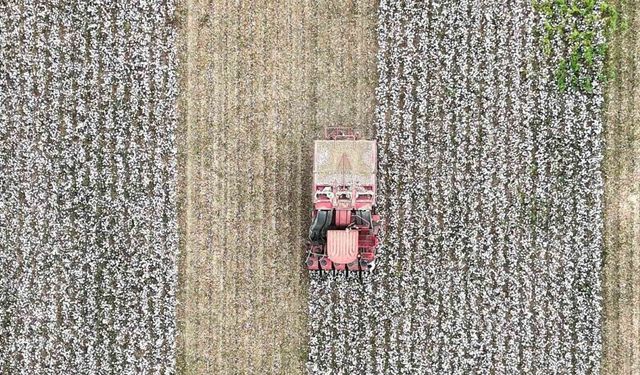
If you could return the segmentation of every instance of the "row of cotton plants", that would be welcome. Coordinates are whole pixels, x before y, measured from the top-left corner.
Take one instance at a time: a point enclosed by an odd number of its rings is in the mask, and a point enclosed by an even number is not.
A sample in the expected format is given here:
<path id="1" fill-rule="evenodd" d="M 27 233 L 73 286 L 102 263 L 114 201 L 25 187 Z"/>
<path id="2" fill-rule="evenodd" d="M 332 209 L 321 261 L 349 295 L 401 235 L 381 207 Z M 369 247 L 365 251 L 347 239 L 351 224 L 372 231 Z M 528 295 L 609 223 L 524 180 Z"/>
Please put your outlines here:
<path id="1" fill-rule="evenodd" d="M 311 340 L 308 366 L 311 373 L 446 374 L 489 373 L 511 374 L 522 373 L 598 373 L 600 357 L 600 290 L 602 177 L 599 173 L 602 153 L 601 88 L 588 95 L 573 88 L 561 93 L 553 77 L 554 60 L 544 55 L 534 32 L 543 22 L 528 0 L 512 1 L 509 6 L 464 0 L 426 3 L 408 0 L 404 3 L 381 1 L 379 11 L 379 73 L 377 131 L 379 146 L 379 206 L 388 225 L 375 272 L 362 283 L 340 277 L 324 279 L 312 278 L 309 304 Z"/>
<path id="2" fill-rule="evenodd" d="M 0 163 L 3 175 L 0 202 L 0 263 L 0 372 L 10 374 L 175 373 L 175 296 L 177 235 L 175 213 L 175 149 L 174 130 L 176 121 L 175 32 L 170 23 L 175 9 L 172 1 L 141 1 L 134 5 L 99 1 L 66 1 L 48 0 L 43 2 L 9 3 L 0 7 Z"/>

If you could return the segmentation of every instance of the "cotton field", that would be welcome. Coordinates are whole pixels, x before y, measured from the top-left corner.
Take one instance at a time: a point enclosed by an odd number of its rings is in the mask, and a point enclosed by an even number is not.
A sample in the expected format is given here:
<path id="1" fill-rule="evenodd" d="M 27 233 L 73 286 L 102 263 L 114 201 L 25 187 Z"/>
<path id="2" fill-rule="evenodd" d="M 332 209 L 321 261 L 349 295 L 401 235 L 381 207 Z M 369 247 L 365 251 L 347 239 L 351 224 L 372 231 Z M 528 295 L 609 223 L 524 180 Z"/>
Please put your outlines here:
<path id="1" fill-rule="evenodd" d="M 572 90 L 560 94 L 552 74 L 553 62 L 543 55 L 533 34 L 540 21 L 528 1 L 513 1 L 508 5 L 461 0 L 436 3 L 381 1 L 379 19 L 377 138 L 381 149 L 379 162 L 382 215 L 388 220 L 380 260 L 374 273 L 363 285 L 340 277 L 311 280 L 309 310 L 311 335 L 308 368 L 311 373 L 443 374 L 598 373 L 601 353 L 601 293 L 602 207 L 603 179 L 600 170 L 603 152 L 601 115 L 603 99 L 600 86 L 592 96 Z"/>
<path id="2" fill-rule="evenodd" d="M 95 0 L 0 1 L 0 374 L 498 374 L 640 374 L 640 87 L 637 83 L 640 69 L 640 0 L 608 1 L 341 0 L 313 1 L 142 0 L 134 2 Z M 312 205 L 313 143 L 330 126 L 346 126 L 378 142 L 378 208 L 384 222 L 375 270 L 360 280 L 354 276 L 309 273 L 303 266 Z M 604 13 L 632 32 L 612 34 Z M 581 46 L 583 55 L 572 60 L 573 42 Z"/>
<path id="3" fill-rule="evenodd" d="M 0 374 L 106 374 L 173 373 L 175 369 L 175 295 L 177 238 L 175 203 L 175 161 L 176 91 L 175 30 L 170 24 L 174 9 L 172 1 L 148 1 L 120 5 L 106 1 L 47 1 L 8 2 L 0 6 L 0 237 Z"/>

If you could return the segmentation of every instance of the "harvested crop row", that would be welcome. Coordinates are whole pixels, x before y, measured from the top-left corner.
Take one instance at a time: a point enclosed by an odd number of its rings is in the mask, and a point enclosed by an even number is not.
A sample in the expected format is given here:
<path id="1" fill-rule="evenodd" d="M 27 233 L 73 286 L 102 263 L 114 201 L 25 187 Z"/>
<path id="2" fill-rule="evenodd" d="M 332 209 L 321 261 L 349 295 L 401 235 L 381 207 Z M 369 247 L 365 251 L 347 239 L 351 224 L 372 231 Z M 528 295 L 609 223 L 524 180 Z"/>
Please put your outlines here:
<path id="1" fill-rule="evenodd" d="M 377 131 L 379 146 L 381 210 L 388 223 L 377 268 L 364 285 L 342 278 L 312 279 L 310 290 L 311 341 L 308 368 L 311 373 L 441 374 L 446 373 L 590 373 L 599 370 L 601 353 L 600 323 L 601 301 L 600 269 L 602 245 L 602 178 L 600 170 L 602 156 L 601 87 L 596 87 L 593 95 L 558 90 L 553 75 L 553 66 L 538 46 L 532 30 L 541 22 L 528 1 L 512 1 L 508 5 L 466 0 L 424 3 L 410 0 L 402 3 L 381 1 L 379 19 L 379 73 Z"/>
<path id="2" fill-rule="evenodd" d="M 106 2 L 46 0 L 41 2 L 15 1 L 0 6 L 0 209 L 0 372 L 4 374 L 37 373 L 75 374 L 80 373 L 170 373 L 175 371 L 175 294 L 177 241 L 175 193 L 175 145 L 174 140 L 176 91 L 173 14 L 173 1 L 150 1 L 124 7 Z"/>
<path id="3" fill-rule="evenodd" d="M 185 115 L 179 144 L 181 175 L 179 186 L 181 197 L 181 270 L 179 320 L 180 330 L 178 368 L 185 373 L 224 374 L 303 373 L 307 354 L 307 279 L 303 268 L 304 242 L 310 221 L 313 140 L 321 136 L 325 126 L 353 126 L 368 134 L 373 122 L 375 79 L 375 6 L 371 0 L 345 1 L 206 1 L 188 0 L 181 12 L 183 36 L 185 46 L 181 103 Z"/>
<path id="4" fill-rule="evenodd" d="M 640 0 L 621 1 L 621 13 L 629 19 L 629 31 L 616 36 L 612 41 L 609 65 L 619 74 L 611 83 L 607 92 L 606 137 L 607 152 L 604 164 L 605 180 L 605 247 L 603 281 L 604 310 L 603 337 L 604 348 L 603 374 L 640 374 L 640 182 L 640 67 L 640 39 L 635 31 L 640 30 Z"/>

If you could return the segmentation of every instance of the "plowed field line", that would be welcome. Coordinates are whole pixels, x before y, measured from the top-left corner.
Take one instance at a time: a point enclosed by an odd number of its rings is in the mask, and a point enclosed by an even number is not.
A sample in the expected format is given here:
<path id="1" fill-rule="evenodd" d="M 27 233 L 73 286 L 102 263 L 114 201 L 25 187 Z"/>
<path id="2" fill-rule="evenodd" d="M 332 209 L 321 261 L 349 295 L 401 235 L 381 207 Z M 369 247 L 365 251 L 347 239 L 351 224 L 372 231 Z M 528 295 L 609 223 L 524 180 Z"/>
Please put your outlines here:
<path id="1" fill-rule="evenodd" d="M 302 271 L 303 246 L 309 219 L 313 140 L 321 136 L 324 126 L 341 125 L 355 127 L 370 137 L 373 120 L 375 80 L 375 5 L 373 1 L 314 1 L 250 2 L 186 0 L 180 8 L 181 37 L 187 47 L 182 51 L 183 127 L 179 132 L 181 268 L 179 323 L 179 369 L 185 373 L 273 373 L 296 374 L 304 372 L 308 345 L 306 272 Z"/>
<path id="2" fill-rule="evenodd" d="M 605 138 L 607 146 L 604 165 L 605 179 L 605 248 L 603 281 L 604 303 L 604 343 L 603 374 L 633 374 L 640 373 L 640 176 L 640 90 L 638 83 L 640 79 L 640 39 L 635 31 L 640 28 L 640 0 L 622 1 L 622 13 L 629 17 L 629 31 L 614 38 L 609 62 L 619 75 L 612 83 L 607 93 L 606 124 Z"/>

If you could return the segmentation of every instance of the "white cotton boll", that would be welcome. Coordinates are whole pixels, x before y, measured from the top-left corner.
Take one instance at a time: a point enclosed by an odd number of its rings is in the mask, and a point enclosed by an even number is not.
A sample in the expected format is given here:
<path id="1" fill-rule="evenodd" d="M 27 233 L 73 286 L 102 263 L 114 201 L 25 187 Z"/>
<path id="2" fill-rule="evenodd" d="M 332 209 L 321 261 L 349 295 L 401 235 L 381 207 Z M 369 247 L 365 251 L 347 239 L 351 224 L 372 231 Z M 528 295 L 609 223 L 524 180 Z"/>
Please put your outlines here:
<path id="1" fill-rule="evenodd" d="M 380 5 L 378 32 L 379 41 L 376 122 L 378 138 L 383 148 L 379 154 L 379 198 L 388 224 L 372 288 L 376 296 L 368 307 L 379 324 L 366 334 L 365 348 L 372 353 L 364 362 L 368 373 L 463 373 L 479 370 L 507 373 L 537 369 L 551 372 L 572 366 L 574 362 L 564 354 L 576 349 L 575 371 L 580 374 L 597 368 L 599 341 L 589 344 L 598 334 L 600 284 L 593 254 L 599 254 L 601 223 L 598 206 L 570 198 L 592 193 L 601 198 L 601 177 L 597 170 L 602 156 L 601 121 L 593 109 L 602 106 L 602 94 L 588 96 L 575 92 L 561 94 L 556 91 L 551 65 L 536 44 L 533 31 L 539 21 L 529 3 L 517 1 L 507 9 L 496 6 L 475 7 L 464 1 L 450 6 L 432 2 L 428 10 L 416 10 L 413 2 Z M 332 337 L 313 345 L 349 345 L 338 337 Z M 564 333 L 578 321 L 577 342 Z M 331 311 L 312 310 L 312 316 L 331 319 Z M 574 287 L 585 282 L 593 288 L 587 295 Z M 428 353 L 418 353 L 411 347 L 431 348 Z M 402 313 L 410 305 L 412 313 Z"/>
<path id="2" fill-rule="evenodd" d="M 135 142 L 152 140 L 148 135 L 139 133 L 132 144 L 131 122 L 137 114 L 125 102 L 125 87 L 130 87 L 128 94 L 137 95 L 136 83 L 131 84 L 123 70 L 125 34 L 115 38 L 110 31 L 113 6 L 109 4 L 64 3 L 52 0 L 51 4 L 26 4 L 24 9 L 10 8 L 0 16 L 0 24 L 18 40 L 24 39 L 24 50 L 34 53 L 17 53 L 8 74 L 9 80 L 42 90 L 39 97 L 17 97 L 6 104 L 17 110 L 8 111 L 3 107 L 0 113 L 14 113 L 13 123 L 25 123 L 23 130 L 13 129 L 8 148 L 0 149 L 2 161 L 6 150 L 17 155 L 8 175 L 15 183 L 8 194 L 11 204 L 9 222 L 20 210 L 28 214 L 21 216 L 34 227 L 10 235 L 23 259 L 33 259 L 34 269 L 25 269 L 23 276 L 35 281 L 26 284 L 22 278 L 22 304 L 14 304 L 25 322 L 11 321 L 12 325 L 26 324 L 32 331 L 13 329 L 16 334 L 14 353 L 22 355 L 22 360 L 10 363 L 39 372 L 53 371 L 57 373 L 96 372 L 100 360 L 100 372 L 126 373 L 135 367 L 144 372 L 151 368 L 171 371 L 174 365 L 170 355 L 136 356 L 131 348 L 124 351 L 119 348 L 133 338 L 143 338 L 147 329 L 161 341 L 140 342 L 143 348 L 154 342 L 169 354 L 175 345 L 160 331 L 174 326 L 172 302 L 161 317 L 136 297 L 146 301 L 164 291 L 155 284 L 146 286 L 135 281 L 136 270 L 143 270 L 142 277 L 152 279 L 146 253 L 155 258 L 154 237 L 173 237 L 172 233 L 156 231 L 162 227 L 153 223 L 163 220 L 163 211 L 142 209 L 159 206 L 151 194 L 132 190 L 132 185 L 127 183 L 127 168 L 147 163 L 154 154 L 154 145 L 134 146 Z M 167 124 L 153 123 L 158 139 L 167 139 L 164 149 L 174 149 L 174 107 L 169 105 L 156 118 L 166 119 Z M 170 181 L 176 169 L 152 170 L 142 166 L 144 183 Z M 157 265 L 163 274 L 172 275 L 168 282 L 172 290 L 175 280 L 175 258 L 165 257 Z M 146 214 L 146 219 L 133 228 L 123 228 L 124 216 Z M 22 10 L 26 13 L 24 32 L 8 21 Z M 129 11 L 145 14 L 163 5 L 154 2 L 142 7 L 134 7 Z M 159 29 L 148 22 L 139 32 L 146 35 Z M 162 98 L 175 100 L 175 88 L 167 88 Z M 142 118 L 142 129 L 150 130 L 151 117 Z M 136 244 L 136 254 L 131 260 L 127 258 L 131 243 Z M 148 61 L 141 66 L 146 69 L 157 68 L 159 63 Z M 126 195 L 142 199 L 137 206 L 127 201 Z M 126 230 L 138 231 L 146 243 L 131 239 L 137 235 Z M 53 346 L 50 337 L 59 337 L 64 345 Z M 110 357 L 117 355 L 125 360 L 111 363 Z M 154 16 L 160 28 L 166 27 L 161 18 Z M 24 179 L 27 165 L 33 178 Z M 133 287 L 140 288 L 140 293 L 127 291 Z M 153 324 L 144 323 L 148 316 L 152 316 Z M 128 339 L 119 332 L 131 332 Z M 115 95 L 110 91 L 112 83 L 116 88 Z M 177 245 L 174 241 L 170 245 L 174 252 Z M 176 300 L 172 291 L 168 298 Z M 44 357 L 40 349 L 50 353 Z"/>

